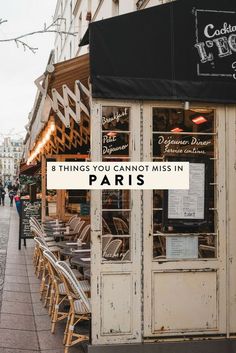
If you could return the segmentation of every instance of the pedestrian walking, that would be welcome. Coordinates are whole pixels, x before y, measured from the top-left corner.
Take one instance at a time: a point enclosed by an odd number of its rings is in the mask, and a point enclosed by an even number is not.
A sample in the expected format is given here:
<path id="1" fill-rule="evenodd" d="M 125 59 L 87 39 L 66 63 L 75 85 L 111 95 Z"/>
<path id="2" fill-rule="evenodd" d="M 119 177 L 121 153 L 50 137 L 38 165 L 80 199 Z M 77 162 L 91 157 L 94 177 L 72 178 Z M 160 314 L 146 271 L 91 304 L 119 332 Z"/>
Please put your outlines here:
<path id="1" fill-rule="evenodd" d="M 8 191 L 9 193 L 11 189 L 12 190 L 13 187 L 11 182 L 9 182 L 7 186 Z"/>
<path id="2" fill-rule="evenodd" d="M 15 202 L 17 211 L 20 217 L 21 206 L 20 197 L 17 193 L 14 197 Z"/>
<path id="3" fill-rule="evenodd" d="M 13 189 L 11 189 L 11 191 L 10 189 L 8 193 L 10 200 L 10 207 L 14 206 L 13 205 L 13 199 L 15 195 L 15 193 Z"/>
<path id="4" fill-rule="evenodd" d="M 6 192 L 2 184 L 0 184 L 0 206 L 2 204 L 4 207 L 5 203 L 5 196 Z"/>

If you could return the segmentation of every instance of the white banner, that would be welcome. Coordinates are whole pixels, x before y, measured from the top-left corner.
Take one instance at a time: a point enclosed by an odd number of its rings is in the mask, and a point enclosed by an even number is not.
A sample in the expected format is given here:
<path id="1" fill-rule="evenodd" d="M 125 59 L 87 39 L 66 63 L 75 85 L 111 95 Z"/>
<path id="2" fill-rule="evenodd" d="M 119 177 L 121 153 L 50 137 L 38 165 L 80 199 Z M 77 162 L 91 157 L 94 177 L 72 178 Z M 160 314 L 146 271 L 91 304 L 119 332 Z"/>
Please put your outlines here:
<path id="1" fill-rule="evenodd" d="M 189 162 L 47 162 L 47 189 L 129 189 L 189 189 Z"/>

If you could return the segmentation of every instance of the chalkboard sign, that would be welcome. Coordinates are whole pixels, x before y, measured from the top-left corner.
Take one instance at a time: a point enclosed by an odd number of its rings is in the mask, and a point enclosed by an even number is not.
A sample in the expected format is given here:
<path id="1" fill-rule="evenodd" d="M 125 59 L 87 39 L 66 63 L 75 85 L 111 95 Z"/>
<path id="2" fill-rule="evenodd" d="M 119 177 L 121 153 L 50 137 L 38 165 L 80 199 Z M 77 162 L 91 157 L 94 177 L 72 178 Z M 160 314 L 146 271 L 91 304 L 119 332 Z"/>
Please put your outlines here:
<path id="1" fill-rule="evenodd" d="M 21 249 L 21 240 L 24 239 L 24 245 L 26 245 L 26 239 L 28 239 L 33 238 L 32 234 L 31 234 L 29 221 L 32 216 L 33 216 L 40 221 L 41 221 L 41 200 L 38 200 L 34 202 L 30 202 L 29 200 L 21 200 L 20 222 L 19 231 L 19 249 Z"/>

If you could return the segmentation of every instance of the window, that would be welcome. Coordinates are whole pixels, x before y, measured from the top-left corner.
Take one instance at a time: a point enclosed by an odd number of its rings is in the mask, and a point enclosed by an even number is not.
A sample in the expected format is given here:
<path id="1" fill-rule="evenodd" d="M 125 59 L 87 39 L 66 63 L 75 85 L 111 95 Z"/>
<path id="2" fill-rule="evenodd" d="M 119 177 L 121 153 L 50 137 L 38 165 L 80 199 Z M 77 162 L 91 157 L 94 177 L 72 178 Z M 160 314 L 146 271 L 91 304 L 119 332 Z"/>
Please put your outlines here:
<path id="1" fill-rule="evenodd" d="M 69 48 L 70 52 L 70 58 L 72 58 L 72 42 L 70 40 L 70 50 Z"/>
<path id="2" fill-rule="evenodd" d="M 79 43 L 82 37 L 82 11 L 79 16 L 78 31 L 78 37 Z"/>
<path id="3" fill-rule="evenodd" d="M 217 256 L 216 249 L 217 242 L 216 217 L 217 212 L 216 197 L 216 182 L 215 178 L 216 174 L 215 157 L 216 133 L 214 111 L 205 109 L 193 110 L 186 111 L 181 109 L 167 109 L 153 108 L 153 142 L 153 161 L 188 161 L 190 164 L 190 190 L 171 190 L 165 191 L 153 190 L 153 255 L 154 259 L 182 259 L 213 258 Z"/>
<path id="4" fill-rule="evenodd" d="M 62 0 L 60 6 L 60 12 L 62 18 L 63 16 L 63 0 Z"/>
<path id="5" fill-rule="evenodd" d="M 60 37 L 61 51 L 62 53 L 63 45 L 63 35 L 61 32 Z"/>
<path id="6" fill-rule="evenodd" d="M 72 7 L 72 1 L 70 1 L 70 23 L 72 23 L 72 14 L 73 16 Z"/>
<path id="7" fill-rule="evenodd" d="M 113 261 L 130 261 L 131 257 L 130 255 L 131 213 L 131 205 L 130 198 L 132 193 L 128 190 L 102 190 L 102 255 L 104 261 L 112 260 Z M 123 162 L 129 161 L 130 157 L 130 107 L 103 107 L 102 112 L 102 161 Z"/>
<path id="8" fill-rule="evenodd" d="M 119 15 L 119 0 L 113 0 L 113 5 L 112 3 L 113 6 L 113 10 L 112 8 L 113 12 L 113 16 L 115 16 Z"/>

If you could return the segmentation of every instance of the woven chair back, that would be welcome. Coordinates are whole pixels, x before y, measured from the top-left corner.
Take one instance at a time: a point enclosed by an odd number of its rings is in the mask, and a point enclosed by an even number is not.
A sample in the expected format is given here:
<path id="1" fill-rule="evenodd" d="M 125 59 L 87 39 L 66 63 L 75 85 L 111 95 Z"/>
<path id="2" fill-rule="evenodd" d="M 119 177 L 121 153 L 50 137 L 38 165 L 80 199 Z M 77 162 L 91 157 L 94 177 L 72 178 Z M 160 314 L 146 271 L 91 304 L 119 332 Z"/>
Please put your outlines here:
<path id="1" fill-rule="evenodd" d="M 66 262 L 62 261 L 58 261 L 56 264 L 59 270 L 64 278 L 68 288 L 72 295 L 81 300 L 87 312 L 89 313 L 91 312 L 91 308 L 89 300 L 76 277 L 75 276 L 73 272 L 67 264 Z"/>

